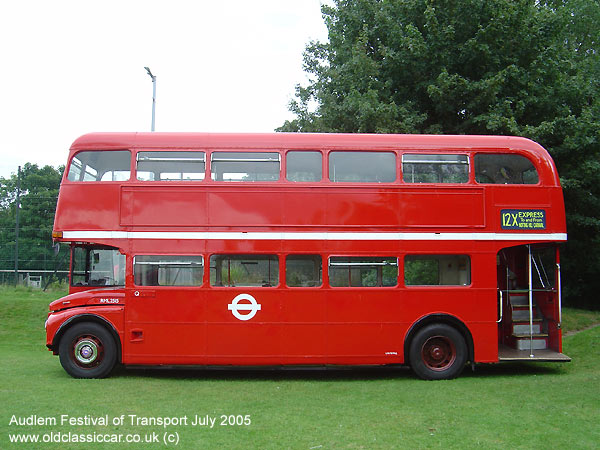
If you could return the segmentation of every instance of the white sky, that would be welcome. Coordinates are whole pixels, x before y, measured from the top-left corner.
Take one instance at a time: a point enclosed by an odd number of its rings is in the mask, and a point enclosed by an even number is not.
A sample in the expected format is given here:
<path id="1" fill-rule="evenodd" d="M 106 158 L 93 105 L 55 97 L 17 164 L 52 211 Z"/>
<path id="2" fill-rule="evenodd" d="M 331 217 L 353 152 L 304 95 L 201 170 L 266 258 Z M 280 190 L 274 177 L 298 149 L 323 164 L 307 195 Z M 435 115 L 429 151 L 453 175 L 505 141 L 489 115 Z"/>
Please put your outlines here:
<path id="1" fill-rule="evenodd" d="M 302 54 L 309 40 L 326 40 L 327 34 L 320 10 L 321 0 L 163 0 L 106 0 L 93 2 L 84 0 L 16 0 L 2 2 L 0 12 L 0 176 L 8 177 L 26 162 L 57 166 L 65 163 L 69 146 L 81 134 L 98 131 L 151 131 L 152 82 L 143 67 L 148 65 L 157 79 L 156 131 L 243 132 L 270 132 L 292 117 L 287 108 L 297 83 L 306 84 L 306 76 L 302 70 Z"/>

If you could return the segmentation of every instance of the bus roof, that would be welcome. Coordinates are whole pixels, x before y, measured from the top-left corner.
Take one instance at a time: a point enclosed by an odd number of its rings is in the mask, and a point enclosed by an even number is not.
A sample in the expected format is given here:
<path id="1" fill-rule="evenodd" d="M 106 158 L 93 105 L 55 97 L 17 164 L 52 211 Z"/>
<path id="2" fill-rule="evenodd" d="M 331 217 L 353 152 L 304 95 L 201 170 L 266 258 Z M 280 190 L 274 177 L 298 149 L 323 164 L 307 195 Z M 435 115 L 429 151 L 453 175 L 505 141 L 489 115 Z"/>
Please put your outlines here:
<path id="1" fill-rule="evenodd" d="M 272 149 L 394 149 L 421 149 L 425 150 L 450 149 L 513 149 L 524 150 L 544 159 L 548 158 L 548 153 L 538 144 L 526 138 L 509 136 L 467 135 L 428 135 L 406 134 L 353 134 L 285 133 L 214 133 L 126 132 L 124 133 L 92 133 L 81 136 L 72 145 L 71 150 L 100 149 L 175 148 L 232 148 L 249 149 L 253 148 Z"/>

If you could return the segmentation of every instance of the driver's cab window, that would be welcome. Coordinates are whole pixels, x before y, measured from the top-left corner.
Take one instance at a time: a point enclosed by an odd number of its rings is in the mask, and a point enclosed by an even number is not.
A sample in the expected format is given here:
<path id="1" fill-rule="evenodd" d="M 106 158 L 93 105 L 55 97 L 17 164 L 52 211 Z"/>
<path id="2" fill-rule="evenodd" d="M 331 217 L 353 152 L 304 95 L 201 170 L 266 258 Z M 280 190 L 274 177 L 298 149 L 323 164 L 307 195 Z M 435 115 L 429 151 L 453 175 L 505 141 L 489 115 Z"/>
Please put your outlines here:
<path id="1" fill-rule="evenodd" d="M 125 255 L 121 254 L 118 249 L 107 247 L 82 247 L 73 247 L 71 282 L 72 286 L 125 286 Z"/>

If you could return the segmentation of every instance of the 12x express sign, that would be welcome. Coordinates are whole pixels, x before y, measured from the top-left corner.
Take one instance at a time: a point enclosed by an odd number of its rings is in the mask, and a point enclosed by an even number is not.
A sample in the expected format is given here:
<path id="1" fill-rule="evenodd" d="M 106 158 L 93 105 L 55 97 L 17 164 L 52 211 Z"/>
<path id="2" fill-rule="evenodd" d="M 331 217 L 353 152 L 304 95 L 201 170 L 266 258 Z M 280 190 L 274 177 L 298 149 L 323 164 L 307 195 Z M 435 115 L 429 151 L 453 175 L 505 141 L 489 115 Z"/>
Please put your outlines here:
<path id="1" fill-rule="evenodd" d="M 509 230 L 542 230 L 546 228 L 546 214 L 545 210 L 515 209 L 503 209 L 501 212 L 501 228 Z"/>

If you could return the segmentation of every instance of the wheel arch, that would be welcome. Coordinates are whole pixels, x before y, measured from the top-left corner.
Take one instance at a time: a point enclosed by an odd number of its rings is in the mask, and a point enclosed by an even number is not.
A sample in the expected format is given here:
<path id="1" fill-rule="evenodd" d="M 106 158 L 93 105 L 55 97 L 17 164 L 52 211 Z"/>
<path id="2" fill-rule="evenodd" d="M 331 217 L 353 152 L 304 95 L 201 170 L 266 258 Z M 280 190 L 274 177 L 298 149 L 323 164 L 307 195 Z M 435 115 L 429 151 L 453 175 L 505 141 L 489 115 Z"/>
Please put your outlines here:
<path id="1" fill-rule="evenodd" d="M 438 314 L 432 314 L 421 318 L 412 324 L 406 335 L 404 342 L 404 358 L 405 364 L 408 364 L 409 359 L 410 347 L 412 340 L 420 329 L 428 325 L 436 323 L 445 324 L 451 326 L 461 333 L 466 343 L 468 352 L 467 361 L 474 363 L 474 347 L 472 335 L 469 329 L 461 320 L 454 316 L 447 314 L 440 313 Z"/>
<path id="2" fill-rule="evenodd" d="M 106 328 L 110 333 L 115 341 L 115 344 L 117 348 L 117 361 L 119 364 L 122 360 L 122 349 L 121 340 L 119 335 L 112 323 L 103 317 L 95 314 L 83 313 L 71 317 L 61 324 L 54 337 L 52 343 L 52 350 L 54 354 L 58 354 L 58 350 L 61 338 L 67 330 L 77 323 L 88 322 L 98 323 Z"/>

